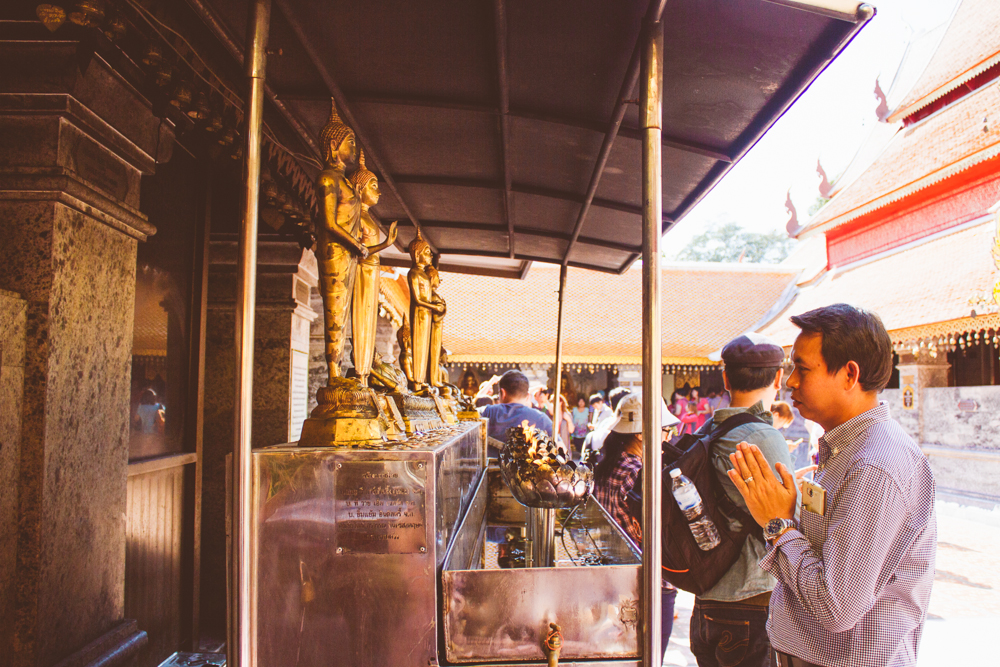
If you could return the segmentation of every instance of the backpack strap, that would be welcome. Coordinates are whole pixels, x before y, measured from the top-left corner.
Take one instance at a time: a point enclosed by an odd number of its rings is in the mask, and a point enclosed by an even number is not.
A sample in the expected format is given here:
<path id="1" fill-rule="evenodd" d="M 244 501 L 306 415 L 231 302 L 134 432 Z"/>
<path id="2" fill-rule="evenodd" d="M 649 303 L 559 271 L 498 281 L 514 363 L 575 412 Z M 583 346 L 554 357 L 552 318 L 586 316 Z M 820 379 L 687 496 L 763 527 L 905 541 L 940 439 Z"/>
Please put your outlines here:
<path id="1" fill-rule="evenodd" d="M 723 513 L 738 520 L 744 527 L 744 531 L 751 530 L 756 527 L 756 523 L 748 511 L 736 504 L 729 496 L 720 484 L 716 486 L 716 501 Z M 705 444 L 709 447 L 716 440 L 739 426 L 751 423 L 767 424 L 765 421 L 747 412 L 742 412 L 734 415 L 726 420 L 712 431 L 710 438 Z M 709 449 L 709 455 L 711 458 L 711 450 Z"/>
<path id="2" fill-rule="evenodd" d="M 763 420 L 745 411 L 736 414 L 730 417 L 707 433 L 696 439 L 692 446 L 703 443 L 706 447 L 719 438 L 736 428 L 743 425 L 754 422 L 766 424 Z M 680 458 L 686 450 L 682 450 L 670 443 L 663 443 L 663 450 L 671 454 L 674 459 Z"/>
<path id="3" fill-rule="evenodd" d="M 730 417 L 716 426 L 709 432 L 696 439 L 688 448 L 703 447 L 711 459 L 710 445 L 715 441 L 741 425 L 753 423 L 767 424 L 768 423 L 756 416 L 744 411 Z M 740 521 L 746 531 L 756 524 L 749 512 L 733 502 L 720 484 L 714 485 L 716 493 L 716 502 L 725 514 Z M 680 458 L 684 451 L 669 443 L 664 443 L 663 450 L 670 453 L 675 460 Z M 665 470 L 669 466 L 663 466 Z"/>

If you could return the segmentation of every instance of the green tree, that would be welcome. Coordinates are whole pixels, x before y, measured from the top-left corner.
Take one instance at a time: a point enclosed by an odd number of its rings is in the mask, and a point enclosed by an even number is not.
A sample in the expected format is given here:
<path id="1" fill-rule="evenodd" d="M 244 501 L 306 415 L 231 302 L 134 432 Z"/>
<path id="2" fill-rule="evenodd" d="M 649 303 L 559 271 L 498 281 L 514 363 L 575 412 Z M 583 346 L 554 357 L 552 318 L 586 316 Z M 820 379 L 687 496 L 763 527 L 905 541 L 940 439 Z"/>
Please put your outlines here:
<path id="1" fill-rule="evenodd" d="M 683 261 L 720 262 L 735 262 L 742 261 L 750 263 L 778 263 L 787 257 L 796 241 L 788 237 L 784 231 L 775 230 L 767 233 L 748 231 L 734 221 L 722 224 L 713 226 L 691 240 L 688 245 L 678 253 L 677 259 Z"/>

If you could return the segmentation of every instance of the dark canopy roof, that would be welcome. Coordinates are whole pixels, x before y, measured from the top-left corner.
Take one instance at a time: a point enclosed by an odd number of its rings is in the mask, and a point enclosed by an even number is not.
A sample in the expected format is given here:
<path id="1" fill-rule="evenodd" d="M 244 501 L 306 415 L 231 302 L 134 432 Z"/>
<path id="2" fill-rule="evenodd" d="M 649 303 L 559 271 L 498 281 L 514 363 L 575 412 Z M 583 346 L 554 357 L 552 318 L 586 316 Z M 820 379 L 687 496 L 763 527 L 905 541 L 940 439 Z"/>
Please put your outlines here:
<path id="1" fill-rule="evenodd" d="M 513 276 L 523 275 L 530 261 L 552 262 L 611 272 L 623 272 L 641 253 L 641 134 L 638 117 L 638 45 L 643 19 L 661 12 L 664 32 L 663 165 L 663 230 L 680 220 L 749 149 L 855 35 L 874 10 L 851 0 L 652 0 L 653 4 L 615 0 L 547 1 L 465 0 L 350 2 L 342 0 L 275 0 L 269 47 L 283 51 L 268 61 L 267 82 L 278 109 L 304 133 L 316 138 L 329 113 L 331 94 L 366 151 L 368 167 L 379 175 L 384 195 L 375 210 L 381 220 L 401 220 L 398 247 L 383 254 L 384 263 L 409 265 L 403 251 L 419 225 L 449 270 Z M 188 0 L 220 18 L 216 30 L 235 36 L 245 34 L 246 0 Z"/>

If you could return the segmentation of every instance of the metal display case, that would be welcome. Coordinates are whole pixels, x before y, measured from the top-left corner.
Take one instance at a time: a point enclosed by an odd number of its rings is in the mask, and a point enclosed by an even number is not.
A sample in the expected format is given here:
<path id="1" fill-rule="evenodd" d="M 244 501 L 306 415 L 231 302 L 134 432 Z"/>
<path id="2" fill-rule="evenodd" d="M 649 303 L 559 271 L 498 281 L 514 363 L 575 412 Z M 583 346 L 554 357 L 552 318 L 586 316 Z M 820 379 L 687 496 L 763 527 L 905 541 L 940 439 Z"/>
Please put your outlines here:
<path id="1" fill-rule="evenodd" d="M 633 664 L 639 654 L 638 629 L 641 580 L 641 555 L 599 504 L 591 498 L 578 509 L 557 512 L 554 567 L 499 568 L 495 535 L 507 527 L 524 527 L 527 513 L 513 498 L 495 468 L 486 480 L 482 481 L 451 546 L 442 569 L 442 589 L 443 659 L 450 663 L 463 664 L 503 661 L 545 663 L 541 642 L 550 623 L 559 624 L 563 639 L 560 659 L 578 664 L 580 660 L 619 659 L 614 664 Z"/>
<path id="2" fill-rule="evenodd" d="M 283 445 L 253 451 L 253 537 L 256 617 L 253 634 L 259 667 L 361 667 L 490 664 L 545 665 L 541 642 L 549 622 L 562 626 L 562 660 L 576 665 L 635 666 L 639 651 L 641 559 L 636 549 L 593 498 L 574 510 L 556 511 L 554 567 L 500 567 L 498 534 L 523 532 L 529 512 L 515 500 L 496 468 L 486 469 L 484 421 L 463 422 L 378 448 L 326 448 Z"/>
<path id="3" fill-rule="evenodd" d="M 433 664 L 437 662 L 437 573 L 460 519 L 472 499 L 484 469 L 485 450 L 483 422 L 469 421 L 408 438 L 403 442 L 376 448 L 313 448 L 284 445 L 253 451 L 254 501 L 253 516 L 257 618 L 255 634 L 259 667 L 349 667 Z"/>

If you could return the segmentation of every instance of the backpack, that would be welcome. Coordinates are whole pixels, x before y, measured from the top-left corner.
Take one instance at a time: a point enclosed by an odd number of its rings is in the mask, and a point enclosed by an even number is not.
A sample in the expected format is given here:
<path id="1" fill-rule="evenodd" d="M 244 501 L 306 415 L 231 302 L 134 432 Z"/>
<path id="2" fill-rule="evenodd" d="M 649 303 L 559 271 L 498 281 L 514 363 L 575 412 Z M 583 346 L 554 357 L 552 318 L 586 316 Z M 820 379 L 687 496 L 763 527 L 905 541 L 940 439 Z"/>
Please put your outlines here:
<path id="1" fill-rule="evenodd" d="M 675 444 L 663 443 L 662 540 L 662 577 L 678 588 L 700 595 L 715 586 L 740 556 L 745 541 L 751 532 L 760 529 L 748 512 L 733 502 L 724 490 L 712 461 L 711 444 L 717 439 L 739 426 L 750 423 L 767 423 L 748 413 L 742 412 L 729 418 L 706 434 L 699 435 L 686 434 Z M 713 521 L 718 531 L 721 543 L 710 551 L 704 551 L 699 548 L 690 530 L 688 522 L 672 494 L 672 480 L 669 476 L 670 469 L 679 468 L 687 478 L 691 480 L 701 495 L 704 513 Z M 637 485 L 628 495 L 627 504 L 633 516 L 642 516 L 641 485 Z M 738 531 L 730 528 L 730 519 L 737 519 L 742 526 Z"/>

